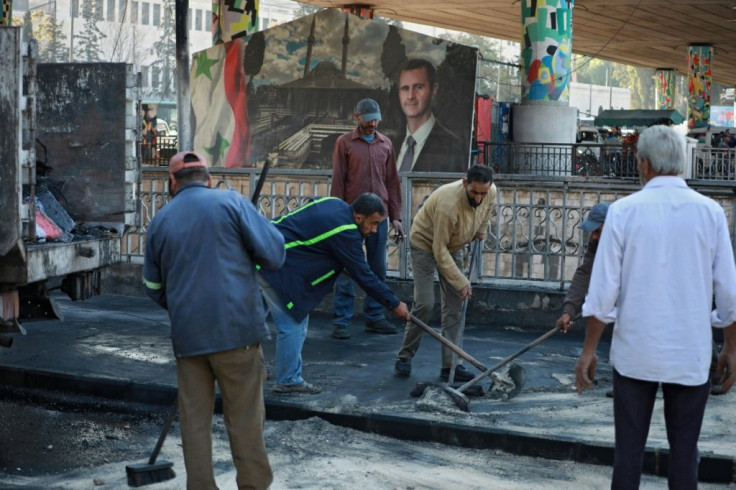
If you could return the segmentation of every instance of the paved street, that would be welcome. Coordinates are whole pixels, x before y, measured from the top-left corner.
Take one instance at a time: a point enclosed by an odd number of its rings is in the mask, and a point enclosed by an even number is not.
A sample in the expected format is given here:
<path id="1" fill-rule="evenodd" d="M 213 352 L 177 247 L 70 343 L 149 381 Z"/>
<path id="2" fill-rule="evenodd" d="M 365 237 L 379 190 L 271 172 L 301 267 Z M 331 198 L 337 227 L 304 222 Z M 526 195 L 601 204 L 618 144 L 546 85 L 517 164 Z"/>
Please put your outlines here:
<path id="1" fill-rule="evenodd" d="M 384 336 L 364 333 L 359 319 L 350 340 L 340 341 L 330 338 L 331 326 L 326 315 L 313 316 L 304 350 L 304 378 L 324 388 L 319 395 L 275 395 L 270 392 L 275 376 L 269 376 L 266 394 L 268 418 L 274 421 L 318 416 L 333 425 L 360 429 L 404 439 L 442 442 L 521 454 L 594 463 L 610 464 L 613 436 L 612 401 L 603 394 L 610 388 L 610 368 L 607 364 L 608 340 L 599 349 L 599 379 L 597 387 L 581 397 L 573 392 L 573 366 L 582 342 L 580 332 L 555 336 L 522 356 L 518 362 L 526 370 L 527 384 L 519 397 L 503 402 L 488 395 L 471 399 L 469 413 L 461 412 L 451 403 L 420 403 L 408 395 L 417 381 L 438 381 L 439 343 L 425 336 L 410 379 L 397 378 L 393 372 L 393 362 L 401 341 L 400 335 Z M 6 384 L 32 386 L 93 394 L 115 400 L 151 403 L 164 413 L 175 393 L 175 367 L 168 337 L 167 313 L 146 298 L 106 295 L 77 303 L 58 297 L 65 321 L 26 322 L 27 336 L 16 336 L 13 348 L 0 350 L 0 375 Z M 702 454 L 701 479 L 733 479 L 733 459 L 736 454 L 736 430 L 730 422 L 733 411 L 733 393 L 710 399 L 700 443 Z M 496 329 L 473 324 L 466 326 L 464 349 L 488 367 L 544 333 L 550 326 Z M 667 447 L 660 400 L 656 406 L 648 446 L 650 471 L 667 460 L 656 461 Z M 275 372 L 273 341 L 264 346 L 268 371 Z"/>

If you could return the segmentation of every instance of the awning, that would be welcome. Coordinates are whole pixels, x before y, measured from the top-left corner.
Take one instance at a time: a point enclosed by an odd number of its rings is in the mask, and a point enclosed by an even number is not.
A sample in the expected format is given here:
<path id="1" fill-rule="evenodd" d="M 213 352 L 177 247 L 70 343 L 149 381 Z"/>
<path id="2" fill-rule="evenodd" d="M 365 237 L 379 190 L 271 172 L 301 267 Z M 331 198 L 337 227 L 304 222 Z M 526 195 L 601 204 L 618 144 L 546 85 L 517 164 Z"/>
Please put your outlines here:
<path id="1" fill-rule="evenodd" d="M 657 124 L 679 124 L 684 121 L 684 117 L 676 110 L 604 110 L 595 117 L 594 122 L 595 126 L 641 127 L 646 126 L 646 127 Z"/>

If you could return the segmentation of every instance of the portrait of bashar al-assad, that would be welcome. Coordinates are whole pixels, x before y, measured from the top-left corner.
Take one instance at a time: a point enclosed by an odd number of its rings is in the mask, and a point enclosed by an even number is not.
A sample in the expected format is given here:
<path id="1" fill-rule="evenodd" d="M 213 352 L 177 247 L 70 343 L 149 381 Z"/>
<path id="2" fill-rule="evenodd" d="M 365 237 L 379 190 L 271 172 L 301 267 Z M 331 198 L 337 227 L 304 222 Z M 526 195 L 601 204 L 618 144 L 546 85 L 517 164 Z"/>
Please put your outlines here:
<path id="1" fill-rule="evenodd" d="M 465 172 L 468 167 L 468 149 L 463 147 L 461 139 L 441 122 L 433 113 L 433 102 L 437 97 L 440 89 L 435 66 L 427 59 L 415 58 L 407 61 L 400 69 L 397 82 L 400 106 L 406 120 L 400 139 L 396 140 L 397 162 L 401 173 L 412 171 L 424 171 Z"/>

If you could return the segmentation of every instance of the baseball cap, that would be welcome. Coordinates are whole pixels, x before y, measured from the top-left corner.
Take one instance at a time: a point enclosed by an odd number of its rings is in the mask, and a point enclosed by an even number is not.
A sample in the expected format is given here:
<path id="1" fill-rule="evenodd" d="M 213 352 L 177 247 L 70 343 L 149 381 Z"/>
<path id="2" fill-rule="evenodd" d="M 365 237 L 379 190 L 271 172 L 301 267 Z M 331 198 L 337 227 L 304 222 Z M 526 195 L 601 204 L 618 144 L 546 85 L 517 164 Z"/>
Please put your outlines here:
<path id="1" fill-rule="evenodd" d="M 586 232 L 593 232 L 603 225 L 604 223 L 609 206 L 609 203 L 598 203 L 592 207 L 586 219 L 579 227 Z"/>
<path id="2" fill-rule="evenodd" d="M 358 115 L 365 121 L 381 120 L 381 115 L 380 108 L 377 102 L 372 99 L 367 98 L 358 102 L 355 110 Z"/>
<path id="3" fill-rule="evenodd" d="M 172 156 L 169 162 L 169 174 L 172 176 L 181 170 L 188 168 L 202 167 L 207 168 L 208 164 L 204 157 L 197 153 L 192 151 L 183 151 Z"/>

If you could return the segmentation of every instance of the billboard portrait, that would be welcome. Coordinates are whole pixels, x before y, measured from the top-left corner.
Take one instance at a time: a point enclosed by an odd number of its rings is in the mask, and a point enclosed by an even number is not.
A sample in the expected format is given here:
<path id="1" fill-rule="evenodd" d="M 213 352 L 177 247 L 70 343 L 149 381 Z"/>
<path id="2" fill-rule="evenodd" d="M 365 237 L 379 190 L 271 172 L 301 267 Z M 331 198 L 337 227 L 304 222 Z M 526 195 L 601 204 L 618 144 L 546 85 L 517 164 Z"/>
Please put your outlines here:
<path id="1" fill-rule="evenodd" d="M 382 115 L 379 131 L 392 138 L 398 162 L 408 136 L 413 134 L 423 138 L 421 150 L 415 154 L 412 171 L 465 171 L 470 159 L 477 49 L 329 9 L 194 54 L 191 72 L 191 98 L 194 129 L 194 150 L 208 155 L 213 166 L 228 167 L 247 167 L 261 165 L 269 155 L 276 154 L 278 167 L 310 169 L 331 169 L 334 144 L 338 136 L 355 128 L 354 108 L 359 100 L 370 97 L 379 103 Z"/>

